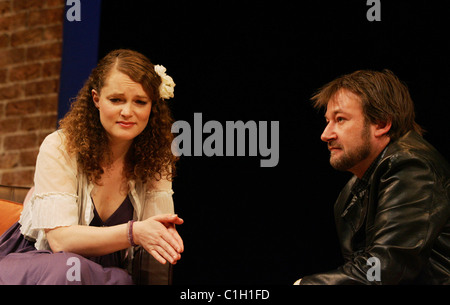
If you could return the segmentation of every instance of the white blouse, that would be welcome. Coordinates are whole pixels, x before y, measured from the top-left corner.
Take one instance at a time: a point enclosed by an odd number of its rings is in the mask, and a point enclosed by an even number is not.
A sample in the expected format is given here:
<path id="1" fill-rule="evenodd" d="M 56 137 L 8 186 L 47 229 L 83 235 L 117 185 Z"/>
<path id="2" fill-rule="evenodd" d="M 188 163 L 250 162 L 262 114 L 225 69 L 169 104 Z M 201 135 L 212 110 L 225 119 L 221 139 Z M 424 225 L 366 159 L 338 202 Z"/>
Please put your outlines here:
<path id="1" fill-rule="evenodd" d="M 78 169 L 76 156 L 68 154 L 65 148 L 65 134 L 59 130 L 47 136 L 41 145 L 37 159 L 34 181 L 34 191 L 30 201 L 26 202 L 19 221 L 21 225 L 21 232 L 27 239 L 36 240 L 35 247 L 39 250 L 50 250 L 44 229 L 50 229 L 62 226 L 79 225 L 89 225 L 93 217 L 94 206 L 90 196 L 94 186 L 87 178 L 87 176 Z M 142 220 L 158 214 L 173 213 L 174 209 L 172 196 L 173 192 L 171 182 L 166 180 L 153 180 L 145 184 L 129 180 L 130 199 L 134 208 L 134 220 Z"/>

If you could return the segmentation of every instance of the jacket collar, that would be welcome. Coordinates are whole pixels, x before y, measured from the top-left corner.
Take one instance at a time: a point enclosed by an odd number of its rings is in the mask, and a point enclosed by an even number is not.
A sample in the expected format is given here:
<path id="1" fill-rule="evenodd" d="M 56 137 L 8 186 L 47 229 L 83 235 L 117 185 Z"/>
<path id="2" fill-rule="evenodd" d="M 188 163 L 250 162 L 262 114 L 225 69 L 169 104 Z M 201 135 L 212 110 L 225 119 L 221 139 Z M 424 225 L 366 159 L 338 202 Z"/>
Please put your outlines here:
<path id="1" fill-rule="evenodd" d="M 369 186 L 372 175 L 374 172 L 380 161 L 384 156 L 386 152 L 389 145 L 387 145 L 383 150 L 371 164 L 364 174 L 361 179 L 360 179 L 356 177 L 356 180 L 351 189 L 351 193 L 356 196 L 361 196 L 361 193 L 367 190 L 368 186 Z"/>

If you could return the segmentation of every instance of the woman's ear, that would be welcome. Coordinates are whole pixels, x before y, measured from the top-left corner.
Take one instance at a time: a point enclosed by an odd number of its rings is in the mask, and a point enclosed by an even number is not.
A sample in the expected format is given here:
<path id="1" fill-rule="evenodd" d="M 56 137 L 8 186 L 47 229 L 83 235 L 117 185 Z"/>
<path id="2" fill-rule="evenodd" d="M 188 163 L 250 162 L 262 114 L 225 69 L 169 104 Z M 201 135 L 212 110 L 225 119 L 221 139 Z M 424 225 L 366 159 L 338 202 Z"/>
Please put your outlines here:
<path id="1" fill-rule="evenodd" d="M 99 95 L 95 89 L 92 89 L 91 93 L 92 95 L 93 101 L 97 109 L 99 109 Z"/>
<path id="2" fill-rule="evenodd" d="M 386 122 L 380 122 L 376 124 L 376 129 L 375 127 L 374 135 L 377 137 L 379 137 L 387 135 L 391 128 L 392 124 L 391 120 Z"/>

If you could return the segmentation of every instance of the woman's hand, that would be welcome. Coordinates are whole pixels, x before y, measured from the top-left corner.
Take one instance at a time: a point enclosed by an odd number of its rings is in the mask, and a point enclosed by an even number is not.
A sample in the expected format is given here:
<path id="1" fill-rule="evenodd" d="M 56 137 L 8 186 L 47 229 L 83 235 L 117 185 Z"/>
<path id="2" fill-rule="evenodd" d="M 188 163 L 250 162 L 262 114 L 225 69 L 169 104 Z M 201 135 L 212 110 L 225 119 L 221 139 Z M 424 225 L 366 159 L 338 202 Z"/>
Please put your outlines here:
<path id="1" fill-rule="evenodd" d="M 184 221 L 175 214 L 165 214 L 154 216 L 142 221 L 135 222 L 133 226 L 133 238 L 136 244 L 140 245 L 156 259 L 163 264 L 167 261 L 174 264 L 181 258 L 181 254 L 184 250 L 183 242 L 175 227 L 175 226 L 183 223 Z"/>

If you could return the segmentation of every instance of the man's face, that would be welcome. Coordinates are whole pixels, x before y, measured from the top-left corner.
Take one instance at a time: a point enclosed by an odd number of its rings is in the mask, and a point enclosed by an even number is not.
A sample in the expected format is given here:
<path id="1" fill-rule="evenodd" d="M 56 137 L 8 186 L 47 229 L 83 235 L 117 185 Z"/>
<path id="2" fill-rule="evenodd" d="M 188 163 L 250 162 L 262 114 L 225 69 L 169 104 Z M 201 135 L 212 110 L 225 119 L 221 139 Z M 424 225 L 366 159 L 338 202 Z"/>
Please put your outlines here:
<path id="1" fill-rule="evenodd" d="M 346 89 L 341 89 L 330 99 L 325 116 L 327 124 L 321 136 L 321 140 L 328 143 L 328 148 L 330 151 L 330 163 L 335 169 L 343 171 L 358 172 L 358 168 L 364 163 L 370 155 L 372 150 L 372 134 L 371 125 L 365 120 L 361 103 L 359 97 Z"/>

